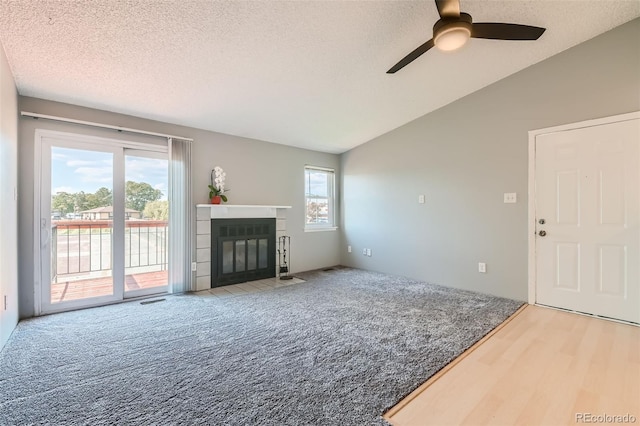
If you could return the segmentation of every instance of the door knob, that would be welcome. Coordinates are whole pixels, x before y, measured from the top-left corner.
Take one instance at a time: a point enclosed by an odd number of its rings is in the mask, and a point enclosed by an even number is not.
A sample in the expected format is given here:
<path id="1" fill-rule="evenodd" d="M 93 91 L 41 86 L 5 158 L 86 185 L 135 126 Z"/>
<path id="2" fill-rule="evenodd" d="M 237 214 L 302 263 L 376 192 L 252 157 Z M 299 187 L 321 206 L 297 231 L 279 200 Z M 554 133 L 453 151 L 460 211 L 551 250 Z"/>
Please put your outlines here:
<path id="1" fill-rule="evenodd" d="M 540 232 L 539 230 L 539 235 L 542 237 L 546 236 L 546 232 L 545 230 L 541 230 Z"/>

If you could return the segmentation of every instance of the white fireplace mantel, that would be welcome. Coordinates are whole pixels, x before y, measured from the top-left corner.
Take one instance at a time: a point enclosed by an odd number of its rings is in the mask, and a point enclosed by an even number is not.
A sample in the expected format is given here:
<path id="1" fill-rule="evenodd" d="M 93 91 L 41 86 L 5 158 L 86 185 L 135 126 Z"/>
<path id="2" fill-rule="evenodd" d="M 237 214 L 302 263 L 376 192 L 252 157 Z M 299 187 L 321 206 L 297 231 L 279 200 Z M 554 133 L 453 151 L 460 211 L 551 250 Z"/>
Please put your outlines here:
<path id="1" fill-rule="evenodd" d="M 274 218 L 278 217 L 277 212 L 278 209 L 289 209 L 292 207 L 290 206 L 258 205 L 241 205 L 209 204 L 199 204 L 195 206 L 199 209 L 202 208 L 206 208 L 210 210 L 210 218 L 213 219 L 236 218 Z"/>

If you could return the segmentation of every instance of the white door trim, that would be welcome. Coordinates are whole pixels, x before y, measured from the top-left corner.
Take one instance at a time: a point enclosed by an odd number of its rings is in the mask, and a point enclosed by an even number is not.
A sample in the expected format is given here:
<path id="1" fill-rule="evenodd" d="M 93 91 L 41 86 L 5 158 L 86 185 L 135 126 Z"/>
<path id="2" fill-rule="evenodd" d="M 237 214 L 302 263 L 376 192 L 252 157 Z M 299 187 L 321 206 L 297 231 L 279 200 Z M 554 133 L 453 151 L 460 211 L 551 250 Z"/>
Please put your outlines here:
<path id="1" fill-rule="evenodd" d="M 543 134 L 556 133 L 564 131 L 597 126 L 613 123 L 627 121 L 636 119 L 640 119 L 640 111 L 629 113 L 563 125 L 529 131 L 528 160 L 528 304 L 536 304 L 536 244 L 537 238 L 535 238 L 536 232 L 536 190 L 535 183 L 536 179 L 535 146 L 536 137 Z"/>

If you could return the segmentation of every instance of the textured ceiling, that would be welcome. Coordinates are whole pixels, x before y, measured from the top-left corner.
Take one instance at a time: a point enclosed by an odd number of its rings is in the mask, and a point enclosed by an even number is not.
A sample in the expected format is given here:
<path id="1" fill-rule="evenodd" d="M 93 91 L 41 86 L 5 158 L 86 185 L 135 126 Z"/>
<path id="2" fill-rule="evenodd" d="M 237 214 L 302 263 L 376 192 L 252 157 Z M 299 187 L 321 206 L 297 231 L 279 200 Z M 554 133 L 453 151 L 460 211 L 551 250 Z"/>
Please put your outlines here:
<path id="1" fill-rule="evenodd" d="M 327 152 L 343 152 L 533 64 L 639 16 L 640 1 L 540 1 L 461 1 L 461 10 L 471 14 L 475 22 L 513 22 L 548 28 L 537 42 L 510 42 L 473 39 L 462 49 L 451 54 L 433 49 L 393 76 L 385 73 L 392 65 L 430 37 L 433 23 L 439 18 L 433 1 L 278 1 L 142 0 L 14 1 L 0 0 L 0 35 L 20 94 L 90 107 L 209 130 Z"/>

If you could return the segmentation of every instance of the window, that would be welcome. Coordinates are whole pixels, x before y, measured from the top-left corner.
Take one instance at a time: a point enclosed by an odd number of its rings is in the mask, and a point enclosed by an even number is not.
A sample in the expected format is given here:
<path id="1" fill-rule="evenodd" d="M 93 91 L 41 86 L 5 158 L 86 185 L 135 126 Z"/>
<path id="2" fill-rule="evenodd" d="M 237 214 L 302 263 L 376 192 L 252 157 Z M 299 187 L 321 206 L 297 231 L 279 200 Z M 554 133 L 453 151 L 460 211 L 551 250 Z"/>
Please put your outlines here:
<path id="1" fill-rule="evenodd" d="M 335 229 L 334 220 L 334 170 L 330 169 L 310 166 L 305 166 L 305 230 L 320 230 Z"/>

